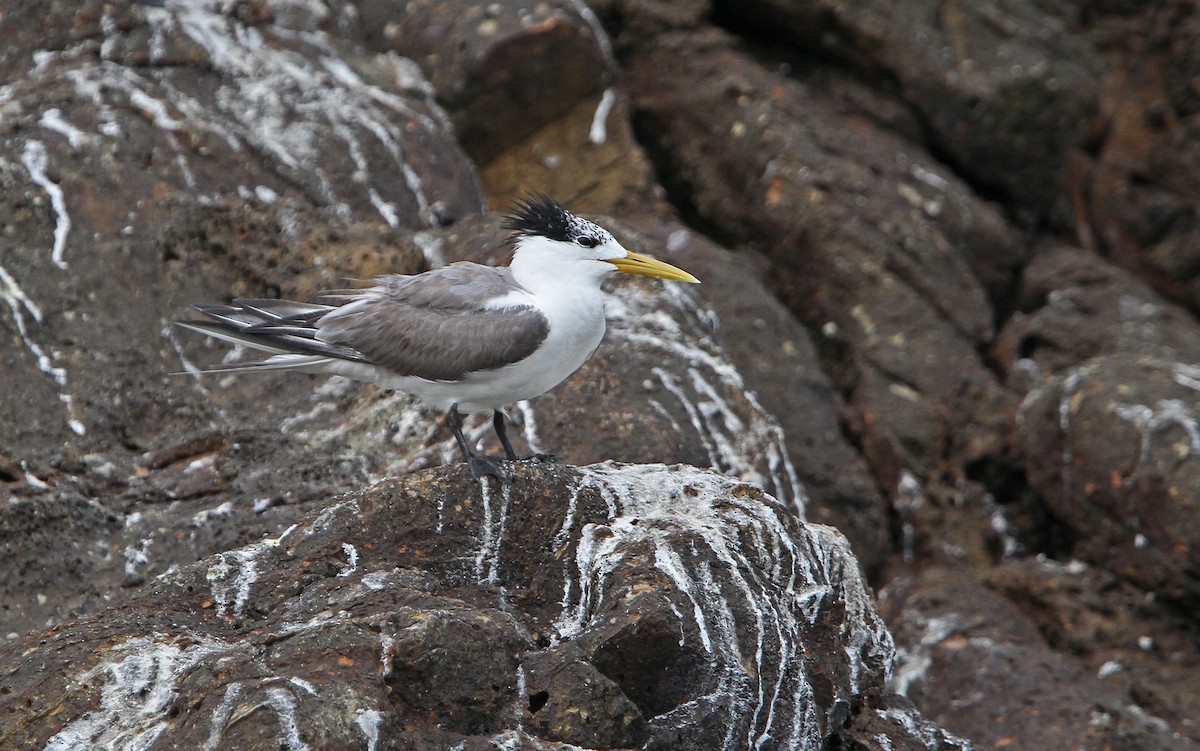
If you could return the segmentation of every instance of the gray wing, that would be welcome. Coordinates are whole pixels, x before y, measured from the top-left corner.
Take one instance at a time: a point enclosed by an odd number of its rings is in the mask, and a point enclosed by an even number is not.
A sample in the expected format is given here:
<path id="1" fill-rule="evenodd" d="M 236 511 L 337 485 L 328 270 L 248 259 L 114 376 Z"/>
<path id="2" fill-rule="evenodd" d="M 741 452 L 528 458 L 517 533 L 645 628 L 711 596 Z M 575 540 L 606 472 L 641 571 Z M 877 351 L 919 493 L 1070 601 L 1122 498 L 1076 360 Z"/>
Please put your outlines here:
<path id="1" fill-rule="evenodd" d="M 347 303 L 323 315 L 316 324 L 316 340 L 326 344 L 360 353 L 365 360 L 403 375 L 433 380 L 456 380 L 470 372 L 495 369 L 529 356 L 548 335 L 549 325 L 541 312 L 530 306 L 487 308 L 487 302 L 521 289 L 505 266 L 499 268 L 464 262 L 453 264 L 415 276 L 392 276 L 379 279 L 376 286 L 350 296 Z"/>

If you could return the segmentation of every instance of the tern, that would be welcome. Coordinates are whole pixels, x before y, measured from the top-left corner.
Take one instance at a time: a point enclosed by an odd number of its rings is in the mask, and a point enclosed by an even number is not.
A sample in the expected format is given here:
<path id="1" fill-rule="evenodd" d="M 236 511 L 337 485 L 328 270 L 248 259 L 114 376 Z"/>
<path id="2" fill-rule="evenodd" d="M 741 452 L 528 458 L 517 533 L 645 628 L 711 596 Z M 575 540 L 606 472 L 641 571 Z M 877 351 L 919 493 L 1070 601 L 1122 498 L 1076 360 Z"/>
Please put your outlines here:
<path id="1" fill-rule="evenodd" d="M 606 327 L 601 284 L 613 271 L 697 284 L 692 274 L 657 259 L 628 251 L 606 229 L 573 214 L 546 195 L 536 194 L 518 202 L 503 223 L 514 249 L 510 265 L 502 268 L 461 261 L 414 275 L 389 275 L 375 279 L 372 286 L 327 295 L 328 305 L 272 299 L 236 299 L 230 305 L 194 304 L 208 319 L 177 321 L 179 326 L 229 342 L 270 353 L 270 358 L 220 368 L 208 372 L 287 371 L 337 375 L 412 394 L 425 406 L 443 411 L 464 459 L 476 478 L 501 475 L 490 457 L 473 454 L 462 432 L 463 413 L 491 410 L 495 431 L 508 460 L 519 460 L 506 434 L 504 405 L 542 395 L 569 377 L 589 359 L 601 343 Z"/>

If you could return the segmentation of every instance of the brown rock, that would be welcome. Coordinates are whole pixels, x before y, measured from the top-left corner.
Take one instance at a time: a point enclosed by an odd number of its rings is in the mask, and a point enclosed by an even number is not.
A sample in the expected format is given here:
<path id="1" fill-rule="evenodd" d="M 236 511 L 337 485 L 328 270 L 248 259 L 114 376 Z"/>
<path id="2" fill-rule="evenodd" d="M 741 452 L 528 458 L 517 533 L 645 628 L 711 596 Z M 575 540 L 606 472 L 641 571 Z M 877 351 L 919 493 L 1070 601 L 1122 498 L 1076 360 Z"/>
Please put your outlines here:
<path id="1" fill-rule="evenodd" d="M 898 668 L 892 685 L 911 698 L 926 716 L 953 733 L 988 747 L 1178 749 L 1195 747 L 1162 719 L 1149 716 L 1123 692 L 1043 643 L 1034 625 L 1011 604 L 983 588 L 969 576 L 936 569 L 916 579 L 894 581 L 882 594 L 881 605 L 898 638 Z"/>
<path id="2" fill-rule="evenodd" d="M 369 1 L 357 4 L 366 43 L 371 50 L 399 52 L 420 64 L 451 113 L 460 142 L 476 161 L 483 165 L 544 126 L 568 113 L 579 101 L 601 93 L 612 63 L 609 39 L 597 22 L 582 15 L 579 7 L 567 4 L 557 7 L 545 2 L 493 3 L 419 1 L 406 3 L 400 14 L 393 3 Z"/>
<path id="3" fill-rule="evenodd" d="M 1133 581 L 1161 596 L 1193 605 L 1200 596 L 1200 498 L 1195 494 L 1200 482 L 1195 456 L 1200 450 L 1193 407 L 1199 374 L 1193 366 L 1169 360 L 1118 354 L 1091 359 L 1029 393 L 1020 414 L 1020 438 L 1031 486 L 1040 493 L 1073 540 L 1072 554 Z"/>
<path id="4" fill-rule="evenodd" d="M 820 365 L 820 356 L 808 332 L 770 292 L 767 260 L 752 252 L 729 252 L 696 232 L 670 224 L 643 222 L 642 227 L 654 242 L 638 244 L 651 254 L 668 252 L 673 261 L 704 276 L 701 292 L 720 322 L 716 338 L 764 409 L 776 418 L 785 436 L 788 452 L 807 497 L 806 518 L 836 527 L 849 537 L 854 551 L 869 573 L 889 555 L 887 509 L 862 457 L 844 435 L 844 405 Z"/>
<path id="5" fill-rule="evenodd" d="M 1075 560 L 1063 565 L 1044 558 L 1009 561 L 986 574 L 986 587 L 1002 595 L 1036 625 L 1043 640 L 1056 651 L 1076 657 L 1111 690 L 1124 693 L 1150 717 L 1160 719 L 1193 743 L 1200 742 L 1200 728 L 1194 718 L 1200 717 L 1200 703 L 1193 688 L 1193 677 L 1200 661 L 1188 632 L 1188 616 L 1163 599 L 1152 597 L 1104 569 Z"/>
<path id="6" fill-rule="evenodd" d="M 1099 103 L 1101 60 L 1095 49 L 1080 33 L 1070 14 L 1020 0 L 989 4 L 946 4 L 925 0 L 900 3 L 829 0 L 803 4 L 774 0 L 717 3 L 723 18 L 735 26 L 790 40 L 851 65 L 861 76 L 891 81 L 897 97 L 914 109 L 945 161 L 986 191 L 1000 192 L 1007 203 L 1043 216 L 1055 212 L 1064 223 L 1069 215 L 1066 191 L 1071 153 L 1083 147 Z"/>
<path id="7" fill-rule="evenodd" d="M 0 647 L 0 745 L 91 744 L 102 747 L 137 737 L 184 747 L 294 745 L 346 747 L 385 738 L 390 747 L 494 743 L 506 737 L 534 747 L 568 737 L 594 748 L 637 746 L 689 748 L 739 747 L 766 737 L 764 748 L 814 748 L 838 731 L 839 718 L 879 697 L 891 656 L 891 642 L 876 615 L 844 539 L 830 528 L 806 525 L 754 487 L 688 467 L 599 465 L 579 469 L 531 464 L 512 471 L 510 483 L 479 486 L 462 466 L 409 475 L 333 500 L 282 534 L 217 555 L 163 576 L 117 608 Z"/>
<path id="8" fill-rule="evenodd" d="M 992 350 L 1014 388 L 1026 391 L 1050 376 L 1061 375 L 1093 356 L 1118 353 L 1177 358 L 1190 362 L 1200 361 L 1200 328 L 1190 314 L 1165 300 L 1149 286 L 1118 267 L 1093 254 L 1075 248 L 1055 246 L 1037 254 L 1023 272 L 1017 298 L 1017 310 L 1004 325 Z"/>
<path id="9" fill-rule="evenodd" d="M 972 263 L 992 269 L 998 257 L 1014 262 L 1020 257 L 1011 234 L 997 213 L 915 147 L 837 110 L 806 88 L 759 65 L 717 35 L 666 36 L 631 59 L 627 82 L 635 103 L 637 123 L 672 190 L 689 196 L 696 215 L 723 236 L 754 244 L 776 264 L 775 288 L 804 322 L 824 333 L 818 344 L 834 382 L 856 412 L 864 450 L 879 485 L 894 488 L 904 467 L 926 475 L 946 459 L 958 466 L 1003 452 L 1008 442 L 1007 423 L 1014 405 L 979 359 L 978 348 L 992 336 L 991 308 Z"/>
<path id="10" fill-rule="evenodd" d="M 1073 192 L 1082 241 L 1149 283 L 1163 295 L 1194 312 L 1198 311 L 1198 231 L 1196 204 L 1200 194 L 1200 152 L 1197 148 L 1197 135 L 1200 131 L 1195 80 L 1200 71 L 1200 57 L 1194 49 L 1200 22 L 1194 3 L 1173 1 L 1156 8 L 1142 5 L 1097 9 L 1090 33 L 1105 55 L 1108 69 L 1089 158 L 1079 164 Z"/>

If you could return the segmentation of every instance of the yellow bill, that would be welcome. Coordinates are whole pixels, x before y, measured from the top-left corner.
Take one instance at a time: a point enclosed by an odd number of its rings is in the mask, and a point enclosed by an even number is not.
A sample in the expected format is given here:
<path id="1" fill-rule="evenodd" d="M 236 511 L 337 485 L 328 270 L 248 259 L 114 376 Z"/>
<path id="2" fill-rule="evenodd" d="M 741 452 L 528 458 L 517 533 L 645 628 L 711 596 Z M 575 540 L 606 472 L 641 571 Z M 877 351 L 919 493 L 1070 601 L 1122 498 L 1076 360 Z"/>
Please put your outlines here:
<path id="1" fill-rule="evenodd" d="M 621 272 L 690 283 L 701 283 L 698 279 L 691 274 L 679 268 L 664 262 L 637 253 L 629 252 L 625 258 L 606 259 Z"/>

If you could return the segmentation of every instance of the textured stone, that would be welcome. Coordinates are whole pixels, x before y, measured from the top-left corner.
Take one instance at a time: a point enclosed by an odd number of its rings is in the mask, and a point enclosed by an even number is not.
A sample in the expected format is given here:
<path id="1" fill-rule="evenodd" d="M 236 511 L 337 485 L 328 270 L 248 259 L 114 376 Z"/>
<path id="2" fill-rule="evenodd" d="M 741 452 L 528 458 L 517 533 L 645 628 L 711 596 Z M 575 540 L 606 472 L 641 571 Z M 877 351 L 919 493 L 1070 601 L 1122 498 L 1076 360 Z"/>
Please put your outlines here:
<path id="1" fill-rule="evenodd" d="M 417 473 L 331 500 L 280 534 L 166 573 L 119 607 L 0 647 L 0 745 L 110 748 L 131 741 L 183 747 L 210 745 L 343 747 L 386 736 L 388 747 L 497 743 L 501 737 L 528 737 L 531 743 L 566 741 L 588 748 L 740 748 L 763 736 L 772 748 L 820 748 L 853 709 L 879 700 L 891 666 L 892 646 L 844 538 L 831 528 L 805 525 L 757 488 L 695 468 L 608 464 L 579 468 L 525 464 L 504 483 L 476 484 L 462 465 Z"/>
<path id="2" fill-rule="evenodd" d="M 905 467 L 925 476 L 949 455 L 956 464 L 970 462 L 1004 450 L 1013 403 L 981 361 L 977 349 L 993 335 L 987 291 L 975 271 L 1019 260 L 1012 234 L 992 207 L 974 197 L 966 186 L 937 167 L 930 156 L 869 124 L 847 117 L 809 89 L 758 64 L 723 37 L 709 33 L 666 37 L 633 57 L 626 77 L 635 102 L 636 122 L 661 170 L 669 171 L 668 188 L 688 197 L 697 216 L 726 236 L 761 249 L 775 264 L 774 287 L 802 321 L 823 333 L 817 343 L 834 382 L 855 412 L 864 450 L 881 486 L 895 488 Z"/>
<path id="3" fill-rule="evenodd" d="M 1034 624 L 1011 603 L 982 587 L 968 575 L 935 569 L 913 580 L 897 579 L 881 593 L 881 607 L 887 613 L 901 643 L 893 686 L 913 700 L 929 718 L 951 733 L 967 733 L 981 746 L 1004 747 L 1033 737 L 1044 748 L 1194 749 L 1195 744 L 1172 732 L 1164 720 L 1145 714 L 1125 691 L 1043 643 Z"/>
<path id="4" fill-rule="evenodd" d="M 1117 354 L 1090 359 L 1028 394 L 1020 414 L 1020 437 L 1029 479 L 1074 541 L 1072 554 L 1134 581 L 1156 594 L 1194 606 L 1200 599 L 1200 466 L 1195 393 L 1200 384 L 1200 371 L 1193 365 L 1170 360 Z"/>
<path id="5" fill-rule="evenodd" d="M 0 484 L 0 720 L 3 748 L 35 747 L 71 724 L 70 748 L 186 747 L 395 748 L 917 748 L 1195 748 L 1200 739 L 1196 680 L 1193 390 L 1197 362 L 1197 10 L 1192 0 L 844 3 L 617 0 L 498 3 L 271 0 L 118 3 L 11 0 L 0 14 Z M 542 400 L 513 406 L 514 434 L 579 464 L 613 457 L 717 467 L 727 481 L 757 483 L 811 519 L 837 523 L 889 605 L 909 700 L 853 673 L 827 626 L 876 624 L 873 614 L 821 612 L 780 684 L 749 669 L 787 652 L 746 610 L 727 610 L 742 630 L 732 642 L 718 601 L 747 594 L 732 575 L 762 561 L 712 562 L 706 538 L 663 520 L 613 525 L 617 495 L 560 486 L 570 468 L 504 465 L 516 494 L 480 498 L 460 467 L 380 480 L 456 458 L 445 427 L 406 397 L 332 378 L 170 375 L 240 356 L 169 327 L 191 302 L 280 295 L 305 299 L 379 273 L 415 271 L 500 244 L 497 220 L 480 214 L 536 189 L 604 219 L 631 247 L 676 261 L 705 280 L 685 289 L 629 278 L 611 288 L 612 334 L 585 371 Z M 313 528 L 335 500 L 423 482 L 409 532 Z M 590 627 L 563 638 L 580 600 L 562 598 L 568 572 L 588 569 L 606 594 Z M 578 537 L 628 553 L 581 570 L 579 548 L 555 544 L 574 497 Z M 294 561 L 263 540 L 324 540 Z M 471 422 L 472 439 L 495 452 L 486 422 Z M 812 697 L 789 698 L 802 664 Z M 484 517 L 507 530 L 484 545 Z M 700 611 L 676 585 L 690 576 Z"/>

